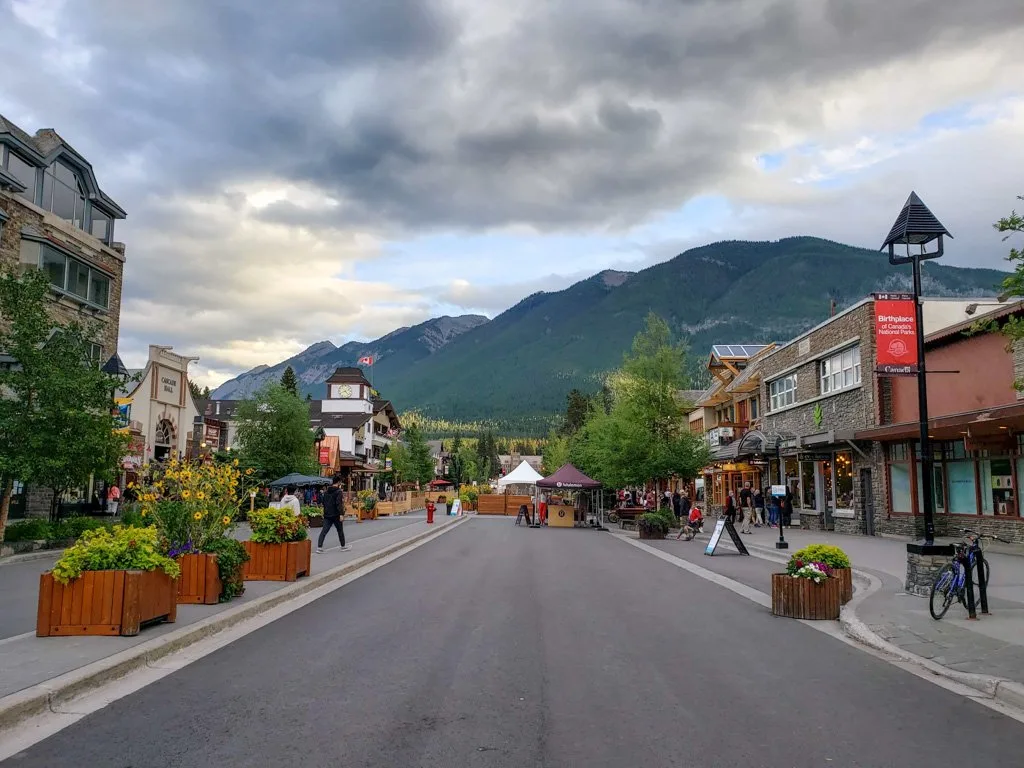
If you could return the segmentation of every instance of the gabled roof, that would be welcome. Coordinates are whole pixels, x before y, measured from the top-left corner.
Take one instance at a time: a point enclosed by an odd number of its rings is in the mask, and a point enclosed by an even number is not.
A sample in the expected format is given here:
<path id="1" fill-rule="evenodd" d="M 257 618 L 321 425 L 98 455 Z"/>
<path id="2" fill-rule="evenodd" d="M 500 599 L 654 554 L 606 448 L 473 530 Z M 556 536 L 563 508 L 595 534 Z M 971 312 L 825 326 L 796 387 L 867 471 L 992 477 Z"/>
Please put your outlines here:
<path id="1" fill-rule="evenodd" d="M 361 383 L 369 386 L 369 382 L 365 377 L 361 368 L 355 367 L 338 367 L 326 382 L 327 384 L 342 383 Z"/>
<path id="2" fill-rule="evenodd" d="M 126 219 L 126 212 L 111 198 L 101 190 L 91 164 L 54 130 L 49 128 L 39 130 L 33 137 L 0 114 L 0 143 L 5 143 L 15 147 L 20 155 L 38 167 L 47 167 L 59 158 L 65 159 L 81 173 L 87 189 L 89 199 L 100 204 L 110 215 L 117 219 Z"/>
<path id="3" fill-rule="evenodd" d="M 764 346 L 761 350 L 747 361 L 747 365 L 735 379 L 725 387 L 727 393 L 742 393 L 749 392 L 756 388 L 760 373 L 760 362 L 775 349 L 775 342 Z"/>
<path id="4" fill-rule="evenodd" d="M 360 428 L 372 418 L 372 413 L 346 413 L 322 412 L 322 401 L 316 400 L 310 402 L 310 422 L 313 428 L 320 426 L 324 428 L 349 429 L 355 430 Z"/>
<path id="5" fill-rule="evenodd" d="M 723 345 L 712 345 L 712 358 L 724 359 L 744 360 L 754 356 L 763 349 L 766 345 L 735 344 L 727 344 Z"/>

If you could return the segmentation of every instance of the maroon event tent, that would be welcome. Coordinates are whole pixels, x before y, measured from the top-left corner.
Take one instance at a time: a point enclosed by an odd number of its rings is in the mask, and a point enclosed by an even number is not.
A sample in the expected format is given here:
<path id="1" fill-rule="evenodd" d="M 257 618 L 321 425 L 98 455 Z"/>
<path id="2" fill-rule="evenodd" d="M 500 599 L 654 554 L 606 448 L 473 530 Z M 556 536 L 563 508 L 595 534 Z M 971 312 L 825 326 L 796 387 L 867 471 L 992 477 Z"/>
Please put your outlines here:
<path id="1" fill-rule="evenodd" d="M 553 474 L 536 482 L 537 487 L 546 488 L 581 489 L 590 490 L 600 488 L 602 484 L 584 474 L 571 464 L 566 464 Z"/>

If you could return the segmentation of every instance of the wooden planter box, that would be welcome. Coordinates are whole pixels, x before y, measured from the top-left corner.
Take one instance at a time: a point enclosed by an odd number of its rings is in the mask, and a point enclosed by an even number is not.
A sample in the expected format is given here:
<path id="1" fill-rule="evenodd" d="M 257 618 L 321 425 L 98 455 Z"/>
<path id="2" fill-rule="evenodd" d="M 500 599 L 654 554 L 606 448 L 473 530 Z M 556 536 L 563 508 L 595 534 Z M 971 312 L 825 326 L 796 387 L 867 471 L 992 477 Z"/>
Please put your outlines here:
<path id="1" fill-rule="evenodd" d="M 242 542 L 250 558 L 243 566 L 243 579 L 248 580 L 295 581 L 300 576 L 309 576 L 311 569 L 312 541 L 307 539 L 303 541 L 271 544 L 258 543 L 247 540 Z"/>
<path id="2" fill-rule="evenodd" d="M 647 531 L 640 527 L 639 532 L 639 538 L 649 540 L 662 540 L 666 538 L 666 534 L 660 532 Z"/>
<path id="3" fill-rule="evenodd" d="M 223 586 L 220 577 L 216 554 L 185 554 L 177 560 L 182 570 L 178 580 L 177 602 L 181 604 L 203 604 L 210 605 L 218 603 Z"/>
<path id="4" fill-rule="evenodd" d="M 772 614 L 779 616 L 811 620 L 834 620 L 839 618 L 842 588 L 839 578 L 826 579 L 820 585 L 809 579 L 795 578 L 785 573 L 772 574 Z"/>
<path id="5" fill-rule="evenodd" d="M 844 605 L 852 600 L 853 593 L 852 568 L 843 568 L 834 570 L 837 579 L 840 583 L 841 587 L 841 604 Z"/>
<path id="6" fill-rule="evenodd" d="M 161 570 L 147 571 L 106 570 L 83 572 L 81 576 L 65 585 L 55 580 L 50 572 L 41 574 L 37 617 L 37 636 L 97 635 L 102 636 L 133 636 L 138 634 L 142 624 L 160 620 L 171 622 L 176 620 L 177 582 Z"/>
<path id="7" fill-rule="evenodd" d="M 377 512 L 376 508 L 368 511 L 360 507 L 358 511 L 358 517 L 359 521 L 377 519 Z"/>

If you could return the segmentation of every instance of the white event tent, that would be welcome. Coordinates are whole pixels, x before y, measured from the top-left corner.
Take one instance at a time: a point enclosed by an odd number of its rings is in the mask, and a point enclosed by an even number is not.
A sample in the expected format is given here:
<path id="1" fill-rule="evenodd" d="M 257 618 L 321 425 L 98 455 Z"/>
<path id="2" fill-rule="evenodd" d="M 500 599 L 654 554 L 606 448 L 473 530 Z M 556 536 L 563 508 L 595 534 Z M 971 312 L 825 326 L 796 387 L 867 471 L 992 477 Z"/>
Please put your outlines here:
<path id="1" fill-rule="evenodd" d="M 534 485 L 544 477 L 531 467 L 524 459 L 519 466 L 507 475 L 498 480 L 498 487 L 503 488 L 507 485 L 523 484 L 530 485 Z"/>

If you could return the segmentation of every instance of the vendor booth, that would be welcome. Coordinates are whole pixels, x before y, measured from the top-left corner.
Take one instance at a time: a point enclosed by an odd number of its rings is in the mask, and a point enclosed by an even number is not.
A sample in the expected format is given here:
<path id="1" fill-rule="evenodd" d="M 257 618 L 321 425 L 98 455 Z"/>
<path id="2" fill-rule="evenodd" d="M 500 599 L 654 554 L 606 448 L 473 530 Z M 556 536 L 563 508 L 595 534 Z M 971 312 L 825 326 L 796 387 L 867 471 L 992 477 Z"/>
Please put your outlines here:
<path id="1" fill-rule="evenodd" d="M 601 528 L 601 520 L 602 514 L 600 493 L 601 483 L 585 475 L 571 464 L 566 464 L 553 474 L 536 482 L 537 488 L 546 498 L 546 520 L 549 527 L 590 527 Z"/>

